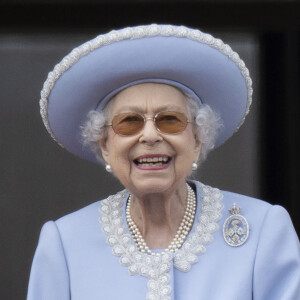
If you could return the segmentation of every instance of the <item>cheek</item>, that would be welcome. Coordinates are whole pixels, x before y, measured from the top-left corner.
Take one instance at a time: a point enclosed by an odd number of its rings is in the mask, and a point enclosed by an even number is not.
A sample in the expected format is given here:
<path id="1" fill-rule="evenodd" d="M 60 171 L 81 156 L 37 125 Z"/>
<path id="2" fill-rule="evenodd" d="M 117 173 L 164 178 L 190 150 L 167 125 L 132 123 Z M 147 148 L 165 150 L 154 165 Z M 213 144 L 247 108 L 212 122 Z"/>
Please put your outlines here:
<path id="1" fill-rule="evenodd" d="M 192 152 L 194 151 L 196 144 L 195 135 L 191 127 L 189 127 L 186 131 L 183 137 L 183 139 L 181 143 L 182 147 L 187 153 Z"/>
<path id="2" fill-rule="evenodd" d="M 109 149 L 110 163 L 114 168 L 115 170 L 119 171 L 123 172 L 122 173 L 126 171 L 125 169 L 130 167 L 131 162 L 130 159 L 130 152 L 133 144 L 131 140 L 130 140 L 115 135 L 110 137 L 109 145 Z"/>
<path id="3" fill-rule="evenodd" d="M 196 158 L 195 157 L 195 152 L 196 142 L 193 134 L 190 130 L 184 137 L 178 145 L 177 157 L 181 164 L 181 167 L 185 169 L 190 169 L 192 164 Z"/>

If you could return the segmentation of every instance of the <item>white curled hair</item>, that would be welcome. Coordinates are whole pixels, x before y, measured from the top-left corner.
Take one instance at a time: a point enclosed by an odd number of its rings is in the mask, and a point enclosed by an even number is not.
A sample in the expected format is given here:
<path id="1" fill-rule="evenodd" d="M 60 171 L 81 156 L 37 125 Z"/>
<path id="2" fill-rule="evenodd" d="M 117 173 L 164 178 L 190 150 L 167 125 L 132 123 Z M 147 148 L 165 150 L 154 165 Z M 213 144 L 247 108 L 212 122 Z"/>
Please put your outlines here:
<path id="1" fill-rule="evenodd" d="M 218 132 L 222 125 L 221 120 L 218 114 L 212 110 L 210 106 L 206 104 L 200 106 L 194 97 L 185 93 L 189 112 L 193 120 L 195 120 L 193 125 L 196 136 L 201 143 L 201 150 L 199 160 L 199 162 L 203 162 L 206 158 L 208 154 L 214 147 Z M 99 141 L 107 136 L 107 126 L 106 128 L 108 112 L 110 108 L 111 100 L 108 105 L 101 111 L 91 110 L 87 116 L 87 120 L 81 128 L 82 141 L 83 145 L 89 147 L 95 155 L 98 161 L 102 163 L 104 162 L 99 144 Z"/>
<path id="2" fill-rule="evenodd" d="M 97 160 L 101 163 L 104 163 L 104 158 L 103 160 L 101 149 L 99 145 L 99 141 L 107 136 L 107 127 L 105 126 L 107 123 L 107 118 L 110 105 L 111 101 L 102 111 L 91 110 L 87 115 L 87 119 L 81 128 L 81 132 L 82 142 L 83 145 L 89 147 L 95 155 Z"/>
<path id="3" fill-rule="evenodd" d="M 199 106 L 197 99 L 191 95 L 185 94 L 187 102 L 189 112 L 191 116 L 192 120 L 194 120 L 193 127 L 194 125 L 194 131 L 197 137 L 201 144 L 201 149 L 199 159 L 199 163 L 203 162 L 207 157 L 210 151 L 214 149 L 216 140 L 219 132 L 223 125 L 220 116 L 207 104 L 203 104 Z"/>

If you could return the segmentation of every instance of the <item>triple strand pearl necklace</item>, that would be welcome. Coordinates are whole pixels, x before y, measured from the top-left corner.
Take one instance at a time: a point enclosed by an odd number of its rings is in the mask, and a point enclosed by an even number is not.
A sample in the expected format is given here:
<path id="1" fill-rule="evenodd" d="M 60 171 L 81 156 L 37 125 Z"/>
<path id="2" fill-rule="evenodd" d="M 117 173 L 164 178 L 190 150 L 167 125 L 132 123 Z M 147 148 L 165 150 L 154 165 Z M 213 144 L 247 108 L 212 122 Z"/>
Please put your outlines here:
<path id="1" fill-rule="evenodd" d="M 188 193 L 187 197 L 185 213 L 178 229 L 174 238 L 167 248 L 163 252 L 157 253 L 152 252 L 150 248 L 148 247 L 137 226 L 133 220 L 131 216 L 131 195 L 129 196 L 126 209 L 126 218 L 130 231 L 137 246 L 140 252 L 149 254 L 154 255 L 161 255 L 165 252 L 173 252 L 177 251 L 181 247 L 185 240 L 192 227 L 194 220 L 196 212 L 196 197 L 194 192 L 192 188 L 187 184 Z"/>

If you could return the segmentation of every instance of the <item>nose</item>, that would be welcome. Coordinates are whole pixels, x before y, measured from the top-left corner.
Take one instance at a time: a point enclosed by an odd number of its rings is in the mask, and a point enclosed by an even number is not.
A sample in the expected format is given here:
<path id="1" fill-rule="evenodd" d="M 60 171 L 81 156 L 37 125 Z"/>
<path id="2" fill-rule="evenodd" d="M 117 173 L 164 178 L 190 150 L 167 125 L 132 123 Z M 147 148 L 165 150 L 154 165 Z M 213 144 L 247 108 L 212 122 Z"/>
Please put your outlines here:
<path id="1" fill-rule="evenodd" d="M 141 143 L 154 144 L 154 143 L 162 141 L 163 138 L 162 137 L 160 133 L 156 128 L 153 118 L 149 117 L 147 118 L 145 118 L 145 122 L 144 127 L 141 133 L 141 136 L 139 140 Z"/>

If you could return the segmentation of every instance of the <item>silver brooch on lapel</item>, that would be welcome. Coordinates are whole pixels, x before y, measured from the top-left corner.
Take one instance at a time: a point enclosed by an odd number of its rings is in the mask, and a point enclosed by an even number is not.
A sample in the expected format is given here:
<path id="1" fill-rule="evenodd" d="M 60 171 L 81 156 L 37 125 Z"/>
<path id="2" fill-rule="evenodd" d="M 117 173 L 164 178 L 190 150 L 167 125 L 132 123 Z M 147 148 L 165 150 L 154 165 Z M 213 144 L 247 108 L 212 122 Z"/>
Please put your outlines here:
<path id="1" fill-rule="evenodd" d="M 232 207 L 229 211 L 230 215 L 225 221 L 224 225 L 223 226 L 223 236 L 227 244 L 231 246 L 236 247 L 243 245 L 247 240 L 249 236 L 249 225 L 245 217 L 241 215 L 241 208 L 236 205 L 236 203 L 234 203 Z"/>

